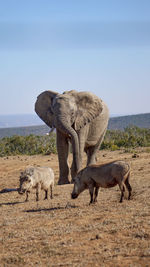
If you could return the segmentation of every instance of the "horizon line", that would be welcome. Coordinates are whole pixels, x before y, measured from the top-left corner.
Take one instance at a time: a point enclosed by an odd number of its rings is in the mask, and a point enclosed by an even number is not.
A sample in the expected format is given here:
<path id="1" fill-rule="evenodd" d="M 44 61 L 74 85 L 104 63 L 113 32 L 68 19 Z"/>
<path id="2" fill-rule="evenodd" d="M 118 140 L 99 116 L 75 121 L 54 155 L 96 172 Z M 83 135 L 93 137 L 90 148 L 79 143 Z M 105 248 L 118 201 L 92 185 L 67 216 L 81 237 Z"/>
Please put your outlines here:
<path id="1" fill-rule="evenodd" d="M 110 117 L 116 117 L 127 116 L 138 115 L 145 114 L 149 114 L 150 112 L 150 111 L 148 112 L 134 113 L 119 113 L 121 114 L 117 113 L 114 113 L 110 114 Z M 36 113 L 16 113 L 12 114 L 8 113 L 10 114 L 0 114 L 0 116 L 27 116 L 29 115 L 32 116 L 30 115 L 38 117 L 40 119 Z"/>

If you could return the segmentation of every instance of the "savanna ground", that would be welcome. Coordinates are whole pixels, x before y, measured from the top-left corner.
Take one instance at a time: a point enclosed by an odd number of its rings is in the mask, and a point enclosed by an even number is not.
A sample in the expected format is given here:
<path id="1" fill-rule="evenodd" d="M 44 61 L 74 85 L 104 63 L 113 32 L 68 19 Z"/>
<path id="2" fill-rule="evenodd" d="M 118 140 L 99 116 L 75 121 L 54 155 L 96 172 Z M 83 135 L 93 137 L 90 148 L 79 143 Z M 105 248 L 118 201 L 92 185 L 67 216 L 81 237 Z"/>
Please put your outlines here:
<path id="1" fill-rule="evenodd" d="M 98 155 L 98 163 L 103 163 L 118 159 L 123 159 L 131 163 L 131 183 L 133 190 L 132 198 L 129 202 L 126 198 L 123 203 L 119 204 L 120 192 L 117 186 L 111 189 L 100 189 L 98 203 L 89 206 L 90 197 L 88 191 L 83 192 L 76 200 L 72 200 L 70 196 L 73 186 L 72 184 L 60 186 L 56 185 L 54 190 L 54 198 L 51 200 L 43 200 L 44 196 L 44 192 L 41 193 L 41 199 L 37 204 L 35 201 L 35 192 L 31 193 L 29 198 L 29 202 L 24 202 L 26 195 L 20 195 L 14 191 L 0 194 L 0 232 L 0 266 L 105 266 L 150 266 L 150 161 L 150 153 L 146 150 L 137 152 L 139 157 L 132 157 L 134 153 L 124 153 L 121 151 L 108 152 L 110 151 L 100 151 Z M 5 157 L 0 159 L 0 190 L 7 188 L 17 188 L 19 185 L 19 175 L 21 170 L 30 165 L 39 166 L 49 166 L 53 168 L 55 173 L 56 184 L 58 180 L 58 166 L 57 155 L 51 155 L 49 156 L 17 156 Z"/>

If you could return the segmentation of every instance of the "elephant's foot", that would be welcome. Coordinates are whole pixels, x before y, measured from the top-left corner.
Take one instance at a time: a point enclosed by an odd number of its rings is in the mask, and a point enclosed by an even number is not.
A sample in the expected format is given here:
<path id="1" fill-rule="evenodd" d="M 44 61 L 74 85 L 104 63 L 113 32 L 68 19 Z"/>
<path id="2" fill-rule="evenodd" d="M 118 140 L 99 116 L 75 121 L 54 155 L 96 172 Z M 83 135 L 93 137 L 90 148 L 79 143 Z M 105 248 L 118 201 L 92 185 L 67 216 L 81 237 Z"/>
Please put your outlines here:
<path id="1" fill-rule="evenodd" d="M 58 184 L 59 185 L 70 184 L 69 180 L 67 179 L 59 179 Z"/>

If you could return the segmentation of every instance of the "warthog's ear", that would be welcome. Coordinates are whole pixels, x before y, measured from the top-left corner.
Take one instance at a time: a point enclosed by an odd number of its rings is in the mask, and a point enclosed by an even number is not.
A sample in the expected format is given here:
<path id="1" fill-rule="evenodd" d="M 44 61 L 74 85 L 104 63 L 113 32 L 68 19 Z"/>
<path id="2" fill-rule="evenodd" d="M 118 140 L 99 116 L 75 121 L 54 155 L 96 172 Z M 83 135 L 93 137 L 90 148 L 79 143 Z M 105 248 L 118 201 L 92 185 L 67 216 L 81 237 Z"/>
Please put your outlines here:
<path id="1" fill-rule="evenodd" d="M 74 183 L 80 178 L 76 176 L 76 177 L 73 178 L 72 181 Z"/>
<path id="2" fill-rule="evenodd" d="M 72 182 L 74 183 L 75 182 L 75 178 L 76 177 L 72 178 Z"/>
<path id="3" fill-rule="evenodd" d="M 24 175 L 24 172 L 21 171 L 20 173 L 20 177 L 21 179 Z"/>

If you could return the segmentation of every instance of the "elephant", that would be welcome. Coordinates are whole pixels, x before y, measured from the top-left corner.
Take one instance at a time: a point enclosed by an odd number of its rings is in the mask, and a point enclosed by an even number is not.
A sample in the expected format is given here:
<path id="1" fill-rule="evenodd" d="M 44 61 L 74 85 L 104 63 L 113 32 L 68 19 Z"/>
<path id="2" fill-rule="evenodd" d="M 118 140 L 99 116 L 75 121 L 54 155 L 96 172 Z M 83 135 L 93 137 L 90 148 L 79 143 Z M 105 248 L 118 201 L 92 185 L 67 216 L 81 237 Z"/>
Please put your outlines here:
<path id="1" fill-rule="evenodd" d="M 35 111 L 40 118 L 51 128 L 56 128 L 56 140 L 58 156 L 59 166 L 59 178 L 58 185 L 71 183 L 68 178 L 70 173 L 68 163 L 67 161 L 69 153 L 69 143 L 71 142 L 72 146 L 73 162 L 72 160 L 71 172 L 72 180 L 82 167 L 82 161 L 83 153 L 86 152 L 87 156 L 87 166 L 90 165 L 95 164 L 96 160 L 96 154 L 99 149 L 102 142 L 107 129 L 109 117 L 109 111 L 107 105 L 98 97 L 92 93 L 84 91 L 78 92 L 74 90 L 66 91 L 61 94 L 56 92 L 47 90 L 41 93 L 37 98 L 35 105 Z"/>

